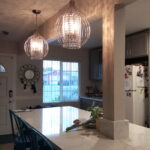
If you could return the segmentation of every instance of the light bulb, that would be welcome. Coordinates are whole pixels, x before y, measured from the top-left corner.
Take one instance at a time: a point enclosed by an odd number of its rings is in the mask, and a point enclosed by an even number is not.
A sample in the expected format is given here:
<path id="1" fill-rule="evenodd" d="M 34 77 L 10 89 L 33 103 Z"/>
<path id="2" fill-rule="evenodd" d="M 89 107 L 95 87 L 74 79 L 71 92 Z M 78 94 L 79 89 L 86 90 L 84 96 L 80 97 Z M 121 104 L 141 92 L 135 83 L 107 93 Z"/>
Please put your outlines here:
<path id="1" fill-rule="evenodd" d="M 43 59 L 48 53 L 49 49 L 47 41 L 38 33 L 36 31 L 36 33 L 29 37 L 26 41 L 24 45 L 24 48 L 27 55 L 28 56 L 32 59 Z"/>

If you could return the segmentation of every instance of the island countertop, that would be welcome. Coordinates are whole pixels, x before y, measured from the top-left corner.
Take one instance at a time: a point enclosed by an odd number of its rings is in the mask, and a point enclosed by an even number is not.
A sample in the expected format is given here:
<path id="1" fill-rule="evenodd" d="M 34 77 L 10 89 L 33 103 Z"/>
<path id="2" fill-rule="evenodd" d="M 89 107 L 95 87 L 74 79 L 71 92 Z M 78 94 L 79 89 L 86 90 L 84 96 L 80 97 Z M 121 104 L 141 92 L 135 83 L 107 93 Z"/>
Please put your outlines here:
<path id="1" fill-rule="evenodd" d="M 142 127 L 137 125 L 131 124 L 129 126 L 129 137 L 128 139 L 120 140 L 112 140 L 103 136 L 101 133 L 94 129 L 87 129 L 81 128 L 73 130 L 69 132 L 65 132 L 66 127 L 72 125 L 74 119 L 86 120 L 90 118 L 90 112 L 82 110 L 77 108 L 71 107 L 55 107 L 53 108 L 36 109 L 29 111 L 31 112 L 18 112 L 17 115 L 22 119 L 27 122 L 30 126 L 34 128 L 45 136 L 63 150 L 142 150 L 149 150 L 150 148 L 150 129 Z"/>

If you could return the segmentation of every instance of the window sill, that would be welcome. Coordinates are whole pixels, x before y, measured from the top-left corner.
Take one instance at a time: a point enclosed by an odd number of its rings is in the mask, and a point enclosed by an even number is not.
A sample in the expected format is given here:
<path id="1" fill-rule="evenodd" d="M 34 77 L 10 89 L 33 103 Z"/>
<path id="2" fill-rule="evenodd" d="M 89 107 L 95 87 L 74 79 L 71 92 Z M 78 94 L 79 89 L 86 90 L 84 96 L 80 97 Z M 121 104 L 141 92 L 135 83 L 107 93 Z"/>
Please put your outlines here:
<path id="1" fill-rule="evenodd" d="M 80 103 L 78 99 L 77 101 L 73 101 L 61 102 L 57 102 L 47 103 L 43 103 L 43 105 L 46 105 L 44 106 L 49 105 L 53 105 L 54 107 L 65 106 L 70 106 L 79 108 L 80 107 Z"/>
<path id="2" fill-rule="evenodd" d="M 79 102 L 79 100 L 76 100 L 72 101 L 64 101 L 58 102 L 54 102 L 44 103 L 43 101 L 43 104 L 52 104 L 65 103 L 75 103 Z"/>

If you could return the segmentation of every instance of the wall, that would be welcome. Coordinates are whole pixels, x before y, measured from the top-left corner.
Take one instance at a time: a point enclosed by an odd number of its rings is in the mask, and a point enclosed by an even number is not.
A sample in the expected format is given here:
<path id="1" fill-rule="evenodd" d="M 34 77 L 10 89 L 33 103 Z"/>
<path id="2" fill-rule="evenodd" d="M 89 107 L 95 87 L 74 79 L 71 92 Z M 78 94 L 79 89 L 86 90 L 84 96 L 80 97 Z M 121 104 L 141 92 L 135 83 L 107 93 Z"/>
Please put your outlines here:
<path id="1" fill-rule="evenodd" d="M 6 53 L 17 54 L 18 52 L 18 43 L 4 40 L 0 40 L 0 53 Z"/>
<path id="2" fill-rule="evenodd" d="M 42 105 L 42 60 L 31 60 L 25 55 L 22 44 L 21 45 L 20 47 L 18 43 L 16 43 L 8 41 L 0 41 L 0 53 L 3 53 L 16 54 L 17 68 L 16 77 L 17 75 L 16 86 L 16 104 L 17 108 L 23 108 L 29 106 Z M 86 86 L 92 86 L 96 85 L 98 86 L 100 85 L 99 82 L 94 82 L 89 80 L 89 49 L 71 50 L 63 49 L 63 48 L 56 46 L 50 46 L 49 54 L 48 55 L 45 59 L 48 60 L 52 60 L 71 61 L 75 61 L 79 62 L 80 66 L 80 96 L 85 96 L 86 90 Z M 32 89 L 31 91 L 29 86 L 25 91 L 23 88 L 23 86 L 18 78 L 18 73 L 21 66 L 25 64 L 32 64 L 36 66 L 39 70 L 41 74 L 41 77 L 39 81 L 36 85 L 37 89 L 37 93 L 35 94 L 33 94 Z M 68 105 L 79 106 L 79 105 L 78 101 L 77 103 L 62 103 L 59 105 Z"/>
<path id="3" fill-rule="evenodd" d="M 50 46 L 49 54 L 48 55 L 45 59 L 46 60 L 52 60 L 71 61 L 75 61 L 79 62 L 80 66 L 80 95 L 83 96 L 85 95 L 86 90 L 86 86 L 92 85 L 96 84 L 95 83 L 89 80 L 89 51 L 88 49 L 72 50 L 63 49 L 63 48 L 54 46 Z M 42 105 L 42 64 L 42 60 L 30 60 L 25 54 L 24 56 L 24 52 L 23 48 L 21 48 L 18 55 L 17 60 L 17 71 L 19 71 L 19 69 L 22 65 L 27 64 L 32 64 L 36 66 L 39 70 L 41 74 L 41 78 L 39 82 L 36 84 L 38 93 L 34 94 L 29 88 L 27 90 L 23 90 L 23 86 L 20 82 L 18 78 L 17 81 L 17 107 L 19 108 L 29 106 Z M 68 105 L 79 106 L 79 105 L 78 101 L 77 103 L 65 103 L 65 105 Z M 62 105 L 64 105 L 64 103 L 59 104 Z"/>
<path id="4" fill-rule="evenodd" d="M 104 117 L 106 119 L 115 121 L 118 120 L 123 120 L 125 116 L 124 113 L 124 82 L 123 78 L 124 74 L 125 58 L 125 9 L 123 8 L 119 9 L 115 12 L 115 8 L 111 2 L 109 6 L 105 5 L 103 12 L 103 55 L 103 97 Z"/>
<path id="5" fill-rule="evenodd" d="M 76 0 L 75 2 L 76 6 L 80 12 L 84 14 L 85 16 L 90 22 L 95 21 L 102 18 L 103 8 L 105 5 L 108 6 L 112 4 L 113 3 L 117 4 L 121 7 L 123 5 L 125 5 L 131 2 L 136 1 L 134 0 Z M 39 29 L 41 34 L 46 38 L 44 39 L 56 39 L 57 37 L 55 30 L 55 23 L 58 17 L 64 13 L 68 7 L 68 5 L 67 5 L 60 10 L 53 16 L 46 21 Z M 52 30 L 49 30 L 50 29 Z"/>

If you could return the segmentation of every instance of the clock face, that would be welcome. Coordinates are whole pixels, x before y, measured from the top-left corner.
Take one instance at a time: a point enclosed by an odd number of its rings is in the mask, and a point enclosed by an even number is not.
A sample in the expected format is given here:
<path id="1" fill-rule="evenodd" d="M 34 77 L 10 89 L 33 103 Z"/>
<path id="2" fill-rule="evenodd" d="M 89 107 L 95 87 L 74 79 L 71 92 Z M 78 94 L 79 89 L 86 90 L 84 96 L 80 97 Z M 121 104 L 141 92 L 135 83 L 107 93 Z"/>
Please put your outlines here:
<path id="1" fill-rule="evenodd" d="M 25 73 L 26 80 L 27 79 L 29 79 L 30 80 L 34 78 L 34 74 L 33 70 L 27 70 Z"/>
<path id="2" fill-rule="evenodd" d="M 32 85 L 39 81 L 40 77 L 40 73 L 36 67 L 30 64 L 26 64 L 28 65 L 24 65 L 20 68 L 19 73 L 19 77 L 22 84 L 28 85 Z"/>

